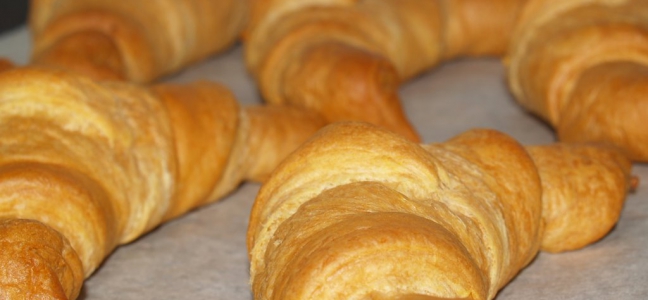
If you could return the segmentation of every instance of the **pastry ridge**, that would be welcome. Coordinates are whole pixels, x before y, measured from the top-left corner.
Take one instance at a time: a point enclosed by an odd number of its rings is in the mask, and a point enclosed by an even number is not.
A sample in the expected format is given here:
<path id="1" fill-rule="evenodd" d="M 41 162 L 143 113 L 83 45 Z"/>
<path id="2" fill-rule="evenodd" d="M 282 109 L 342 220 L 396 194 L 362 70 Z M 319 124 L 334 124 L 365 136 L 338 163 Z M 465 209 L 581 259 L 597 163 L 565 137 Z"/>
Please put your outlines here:
<path id="1" fill-rule="evenodd" d="M 204 81 L 185 84 L 164 84 L 145 86 L 124 82 L 96 81 L 84 76 L 45 68 L 18 68 L 0 73 L 0 254 L 0 280 L 0 298 L 35 298 L 76 299 L 84 281 L 117 246 L 132 241 L 166 221 L 177 217 L 199 206 L 215 202 L 232 191 L 245 180 L 263 180 L 283 158 L 325 123 L 318 116 L 292 107 L 241 107 L 228 89 L 216 83 Z"/>
<path id="2" fill-rule="evenodd" d="M 327 126 L 281 163 L 259 192 L 251 213 L 248 231 L 251 283 L 255 299 L 302 299 L 306 298 L 347 299 L 397 299 L 411 297 L 478 299 L 493 299 L 499 290 L 533 260 L 539 250 L 556 252 L 578 249 L 602 238 L 618 220 L 629 187 L 631 162 L 614 148 L 582 144 L 558 144 L 538 146 L 523 146 L 505 134 L 487 129 L 470 130 L 442 143 L 419 145 L 386 130 L 366 123 L 343 122 Z"/>

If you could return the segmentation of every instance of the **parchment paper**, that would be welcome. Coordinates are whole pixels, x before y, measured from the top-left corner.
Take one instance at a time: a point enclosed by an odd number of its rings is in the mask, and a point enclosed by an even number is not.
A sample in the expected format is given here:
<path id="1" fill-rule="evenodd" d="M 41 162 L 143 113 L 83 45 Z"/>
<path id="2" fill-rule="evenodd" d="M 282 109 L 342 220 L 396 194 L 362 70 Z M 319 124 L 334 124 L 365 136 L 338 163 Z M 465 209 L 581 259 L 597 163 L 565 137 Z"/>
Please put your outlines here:
<path id="1" fill-rule="evenodd" d="M 86 283 L 80 298 L 85 300 L 116 299 L 252 299 L 248 284 L 248 264 L 245 240 L 249 212 L 259 185 L 246 182 L 237 191 L 221 201 L 195 211 L 164 225 L 138 240 L 115 251 Z M 498 295 L 497 300 L 521 299 L 648 299 L 648 215 L 648 165 L 635 165 L 634 172 L 644 182 L 636 192 L 628 197 L 621 219 L 615 229 L 601 241 L 582 250 L 560 254 L 542 253 L 507 286 Z M 426 142 L 439 142 L 474 127 L 493 128 L 509 134 L 525 144 L 550 143 L 554 141 L 553 132 L 543 122 L 527 113 L 512 100 L 505 83 L 503 66 L 498 59 L 466 59 L 445 64 L 404 85 L 401 94 L 406 112 Z M 236 47 L 164 80 L 182 82 L 205 79 L 219 81 L 229 86 L 243 104 L 260 103 L 258 93 L 244 66 L 241 46 Z M 0 36 L 0 54 L 22 64 L 27 62 L 30 44 L 27 29 L 21 28 Z"/>

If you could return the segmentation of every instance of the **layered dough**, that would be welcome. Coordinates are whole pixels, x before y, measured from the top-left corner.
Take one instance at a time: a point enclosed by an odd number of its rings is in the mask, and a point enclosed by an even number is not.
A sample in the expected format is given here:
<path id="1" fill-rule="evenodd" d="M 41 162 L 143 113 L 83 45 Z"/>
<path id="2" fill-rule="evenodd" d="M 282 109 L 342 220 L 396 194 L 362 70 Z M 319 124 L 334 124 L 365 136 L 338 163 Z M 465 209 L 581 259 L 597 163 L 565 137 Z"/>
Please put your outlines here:
<path id="1" fill-rule="evenodd" d="M 357 120 L 369 122 L 389 129 L 416 141 L 420 140 L 418 135 L 403 113 L 398 95 L 398 89 L 402 83 L 443 62 L 456 57 L 468 56 L 500 55 L 505 52 L 514 23 L 524 0 L 483 1 L 375 0 L 360 1 L 346 0 L 321 0 L 303 1 L 281 0 L 258 0 L 252 2 L 250 22 L 245 39 L 246 61 L 251 72 L 255 77 L 265 100 L 271 103 L 282 103 L 303 106 L 321 113 L 330 121 Z"/>
<path id="2" fill-rule="evenodd" d="M 466 299 L 490 299 L 536 256 L 539 250 L 556 252 L 578 249 L 602 238 L 617 222 L 629 185 L 631 164 L 624 156 L 613 149 L 582 145 L 555 145 L 523 147 L 510 137 L 492 130 L 471 130 L 443 143 L 419 145 L 377 127 L 360 123 L 342 123 L 327 127 L 283 162 L 259 192 L 251 214 L 248 233 L 252 287 L 256 299 L 398 299 L 419 296 Z"/>
<path id="3" fill-rule="evenodd" d="M 506 66 L 509 85 L 517 101 L 530 111 L 538 115 L 556 129 L 558 138 L 563 141 L 596 142 L 620 147 L 633 161 L 648 161 L 648 134 L 641 122 L 648 117 L 646 94 L 648 51 L 648 2 L 640 0 L 571 0 L 565 1 L 537 0 L 482 1 L 370 0 L 364 1 L 344 0 L 257 0 L 252 2 L 250 21 L 245 37 L 246 61 L 267 102 L 303 106 L 319 112 L 330 121 L 361 120 L 387 128 L 414 141 L 421 141 L 416 131 L 404 114 L 398 94 L 399 87 L 405 82 L 445 61 L 466 56 L 503 56 Z"/>
<path id="4" fill-rule="evenodd" d="M 0 259 L 0 298 L 15 299 L 51 298 L 58 299 L 75 299 L 84 281 L 118 245 L 130 242 L 162 223 L 197 207 L 220 199 L 234 189 L 244 180 L 263 180 L 283 158 L 325 123 L 317 115 L 287 107 L 240 107 L 229 90 L 215 83 L 199 82 L 184 85 L 166 84 L 148 88 L 133 84 L 101 82 L 63 72 L 31 68 L 19 68 L 0 73 Z"/>
<path id="5" fill-rule="evenodd" d="M 648 90 L 648 2 L 639 0 L 610 0 L 588 1 L 581 0 L 561 1 L 559 5 L 553 1 L 535 0 L 526 5 L 515 31 L 507 56 L 509 79 L 512 92 L 519 103 L 545 120 L 554 127 L 560 140 L 571 142 L 588 141 L 614 145 L 622 149 L 627 156 L 636 161 L 648 162 L 648 134 L 643 123 L 648 117 L 648 102 L 646 97 Z"/>
<path id="6" fill-rule="evenodd" d="M 125 80 L 139 82 L 149 82 L 179 70 L 195 62 L 226 49 L 237 41 L 247 23 L 248 13 L 248 1 L 230 0 L 187 0 L 179 1 L 173 0 L 151 1 L 144 0 L 124 1 L 100 0 L 36 0 L 31 2 L 29 22 L 33 38 L 32 63 L 76 71 L 96 79 Z"/>

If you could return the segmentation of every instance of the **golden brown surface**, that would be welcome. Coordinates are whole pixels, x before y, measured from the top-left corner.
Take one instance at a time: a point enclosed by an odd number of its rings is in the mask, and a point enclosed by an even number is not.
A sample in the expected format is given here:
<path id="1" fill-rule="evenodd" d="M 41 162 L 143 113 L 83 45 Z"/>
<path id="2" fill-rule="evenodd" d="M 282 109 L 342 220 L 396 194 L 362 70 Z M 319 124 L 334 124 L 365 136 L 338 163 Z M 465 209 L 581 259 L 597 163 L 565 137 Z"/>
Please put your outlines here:
<path id="1" fill-rule="evenodd" d="M 66 239 L 57 232 L 39 222 L 30 220 L 0 219 L 0 279 L 0 298 L 5 299 L 75 299 L 80 289 L 78 285 L 82 281 L 83 275 L 81 263 Z M 24 282 L 31 282 L 30 286 L 25 286 Z"/>
<path id="2" fill-rule="evenodd" d="M 606 235 L 618 221 L 627 191 L 635 188 L 629 175 L 631 166 L 627 158 L 615 150 L 577 145 L 562 144 L 547 146 L 532 146 L 527 148 L 537 166 L 543 186 L 543 218 L 545 222 L 544 234 L 542 240 L 542 250 L 546 251 L 555 252 L 574 250 L 584 247 Z"/>
<path id="3" fill-rule="evenodd" d="M 371 1 L 333 0 L 296 1 L 292 0 L 257 0 L 252 2 L 250 21 L 245 37 L 247 65 L 254 75 L 265 99 L 272 103 L 291 103 L 318 111 L 329 121 L 360 120 L 385 127 L 418 142 L 419 137 L 403 113 L 397 90 L 402 83 L 442 62 L 461 56 L 506 55 L 512 92 L 520 103 L 549 122 L 556 130 L 560 140 L 576 142 L 590 141 L 619 146 L 634 161 L 648 161 L 648 133 L 640 122 L 648 117 L 645 101 L 648 70 L 648 2 L 641 0 L 573 0 L 556 2 L 547 0 L 519 1 L 471 1 L 375 0 Z"/>
<path id="4" fill-rule="evenodd" d="M 261 189 L 252 210 L 248 231 L 248 246 L 251 264 L 252 288 L 256 299 L 398 299 L 404 297 L 433 298 L 490 299 L 534 258 L 541 246 L 552 251 L 571 250 L 599 240 L 617 220 L 629 184 L 630 161 L 610 149 L 584 145 L 554 145 L 525 148 L 508 136 L 492 130 L 472 130 L 440 144 L 418 145 L 377 127 L 360 123 L 341 123 L 327 127 L 302 146 L 281 164 Z M 581 233 L 577 244 L 552 238 L 570 236 L 577 231 Z M 577 215 L 580 219 L 560 218 L 565 215 Z"/>
<path id="5" fill-rule="evenodd" d="M 593 141 L 618 146 L 634 161 L 648 161 L 648 133 L 643 123 L 648 117 L 648 102 L 646 96 L 648 77 L 648 2 L 640 0 L 611 0 L 589 1 L 582 0 L 560 1 L 534 0 L 525 6 L 520 22 L 517 26 L 508 54 L 509 83 L 516 98 L 521 104 L 544 119 L 556 128 L 559 138 L 565 141 Z"/>
<path id="6" fill-rule="evenodd" d="M 34 39 L 33 46 L 32 59 L 35 64 L 51 66 L 79 72 L 97 79 L 123 79 L 139 82 L 149 82 L 180 69 L 228 47 L 236 41 L 247 22 L 247 1 L 231 0 L 197 0 L 177 1 L 173 0 L 153 1 L 142 0 L 126 1 L 98 0 L 32 0 L 30 8 L 30 28 Z"/>
<path id="7" fill-rule="evenodd" d="M 17 68 L 0 74 L 0 267 L 4 265 L 0 280 L 0 290 L 17 299 L 41 296 L 76 298 L 83 282 L 118 245 L 132 241 L 168 219 L 176 217 L 198 206 L 218 200 L 238 186 L 243 180 L 264 178 L 285 155 L 313 133 L 322 121 L 308 119 L 290 109 L 240 108 L 232 95 L 226 88 L 214 83 L 200 82 L 183 85 L 159 85 L 149 89 L 137 85 L 114 82 L 99 82 L 58 71 L 30 68 Z"/>
<path id="8" fill-rule="evenodd" d="M 445 60 L 460 56 L 501 55 L 505 51 L 513 24 L 524 0 L 482 1 L 375 0 L 371 1 L 331 0 L 296 1 L 292 0 L 257 0 L 252 2 L 250 22 L 245 36 L 247 65 L 254 75 L 265 99 L 271 103 L 288 103 L 303 106 L 321 112 L 329 121 L 348 120 L 361 120 L 382 126 L 418 142 L 419 136 L 403 114 L 397 92 L 398 85 Z"/>

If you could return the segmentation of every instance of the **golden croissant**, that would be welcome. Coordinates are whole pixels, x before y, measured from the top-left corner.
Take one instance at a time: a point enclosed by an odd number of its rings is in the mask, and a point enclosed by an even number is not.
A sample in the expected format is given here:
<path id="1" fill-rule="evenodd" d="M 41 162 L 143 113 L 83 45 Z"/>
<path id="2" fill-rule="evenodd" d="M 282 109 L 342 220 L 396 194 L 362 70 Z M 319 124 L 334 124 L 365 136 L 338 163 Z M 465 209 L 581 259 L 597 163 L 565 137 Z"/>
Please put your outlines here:
<path id="1" fill-rule="evenodd" d="M 252 287 L 255 299 L 490 299 L 534 258 L 539 250 L 556 252 L 578 249 L 602 238 L 617 222 L 628 190 L 631 186 L 630 161 L 614 149 L 582 144 L 560 144 L 524 147 L 507 135 L 493 130 L 477 129 L 463 133 L 443 143 L 420 145 L 378 127 L 362 123 L 342 123 L 327 126 L 282 162 L 262 187 L 251 212 L 248 235 Z"/>
<path id="2" fill-rule="evenodd" d="M 402 83 L 447 60 L 462 56 L 502 55 L 507 47 L 511 29 L 524 1 L 514 0 L 495 1 L 381 0 L 360 1 L 354 0 L 258 0 L 251 2 L 249 23 L 244 38 L 248 68 L 255 77 L 265 100 L 271 103 L 289 103 L 307 107 L 320 112 L 330 121 L 349 120 L 360 120 L 383 126 L 418 142 L 419 136 L 403 112 L 397 91 Z"/>
<path id="3" fill-rule="evenodd" d="M 588 1 L 578 0 L 562 1 L 532 0 L 525 6 L 515 30 L 507 56 L 509 80 L 512 91 L 519 103 L 554 126 L 561 141 L 592 141 L 618 146 L 634 161 L 648 162 L 648 132 L 644 123 L 648 118 L 648 0 L 608 0 Z"/>
<path id="4" fill-rule="evenodd" d="M 184 85 L 164 84 L 146 88 L 135 84 L 95 81 L 60 71 L 32 68 L 18 68 L 0 73 L 0 299 L 73 299 L 77 297 L 83 282 L 118 245 L 130 242 L 164 222 L 197 207 L 220 199 L 244 180 L 263 180 L 281 159 L 324 124 L 323 120 L 295 108 L 279 107 L 240 107 L 229 90 L 215 83 L 199 82 Z"/>
<path id="5" fill-rule="evenodd" d="M 246 61 L 265 99 L 272 103 L 292 103 L 319 111 L 330 121 L 360 120 L 383 126 L 418 142 L 417 133 L 404 114 L 397 92 L 401 84 L 443 62 L 462 56 L 503 56 L 507 69 L 509 86 L 517 101 L 555 127 L 559 140 L 601 142 L 622 148 L 625 154 L 635 161 L 648 161 L 648 130 L 644 130 L 643 121 L 648 119 L 648 42 L 648 2 L 643 0 L 516 0 L 494 1 L 462 0 L 371 0 L 367 1 L 347 0 L 258 0 L 252 2 L 248 28 L 245 35 Z"/>
<path id="6" fill-rule="evenodd" d="M 31 0 L 29 19 L 30 29 L 33 36 L 32 60 L 33 64 L 52 66 L 69 70 L 73 70 L 96 79 L 125 80 L 140 82 L 148 82 L 177 71 L 189 65 L 227 48 L 237 41 L 240 34 L 247 24 L 247 9 L 248 1 L 232 0 L 158 0 L 154 1 L 144 0 L 121 1 L 105 0 Z"/>

